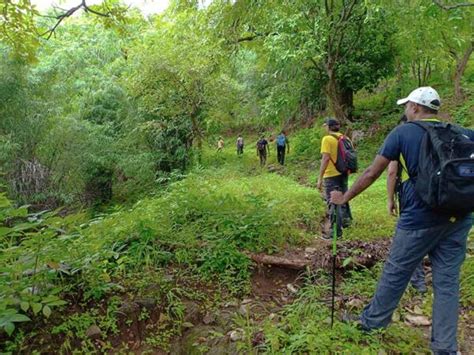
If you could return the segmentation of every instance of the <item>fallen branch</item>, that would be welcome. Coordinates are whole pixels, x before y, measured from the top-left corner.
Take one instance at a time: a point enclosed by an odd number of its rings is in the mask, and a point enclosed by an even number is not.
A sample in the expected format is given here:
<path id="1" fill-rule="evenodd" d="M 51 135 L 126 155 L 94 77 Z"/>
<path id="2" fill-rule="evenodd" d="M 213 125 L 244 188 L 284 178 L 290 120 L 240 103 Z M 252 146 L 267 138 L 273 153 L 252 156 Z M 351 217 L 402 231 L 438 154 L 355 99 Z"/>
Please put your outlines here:
<path id="1" fill-rule="evenodd" d="M 275 266 L 290 269 L 298 270 L 302 270 L 311 265 L 311 260 L 306 259 L 302 258 L 294 259 L 289 259 L 285 257 L 262 254 L 250 254 L 250 258 L 257 263 L 260 264 Z"/>
<path id="2" fill-rule="evenodd" d="M 336 268 L 347 270 L 354 269 L 362 267 L 371 268 L 378 262 L 386 259 L 391 241 L 389 238 L 385 238 L 369 242 L 351 241 L 339 243 L 336 261 Z M 313 270 L 329 268 L 332 259 L 331 250 L 331 245 L 327 245 L 320 249 L 316 249 L 310 254 L 300 250 L 294 251 L 293 253 L 281 256 L 276 255 L 256 254 L 247 254 L 251 259 L 258 264 L 262 264 L 289 269 L 302 270 L 309 268 Z"/>
<path id="3" fill-rule="evenodd" d="M 442 4 L 441 1 L 437 0 L 433 0 L 434 5 L 435 4 L 444 10 L 448 11 L 454 9 L 462 7 L 467 7 L 474 6 L 474 3 L 461 3 L 450 5 Z"/>

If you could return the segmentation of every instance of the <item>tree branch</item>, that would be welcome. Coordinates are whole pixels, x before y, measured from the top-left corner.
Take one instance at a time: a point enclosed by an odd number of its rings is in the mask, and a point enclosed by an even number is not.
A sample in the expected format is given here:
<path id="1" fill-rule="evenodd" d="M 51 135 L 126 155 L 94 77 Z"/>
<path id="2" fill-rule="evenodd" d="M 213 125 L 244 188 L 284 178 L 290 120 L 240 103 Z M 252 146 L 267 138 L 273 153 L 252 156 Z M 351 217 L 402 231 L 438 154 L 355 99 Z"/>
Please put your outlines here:
<path id="1" fill-rule="evenodd" d="M 47 39 L 49 40 L 55 31 L 57 27 L 61 24 L 64 19 L 69 17 L 71 16 L 77 11 L 82 8 L 83 8 L 85 12 L 89 12 L 96 15 L 104 17 L 110 17 L 110 12 L 104 13 L 99 12 L 91 8 L 86 4 L 86 0 L 81 0 L 80 4 L 71 8 L 67 10 L 61 9 L 63 13 L 56 16 L 54 17 L 58 20 L 57 21 L 54 26 L 49 29 L 45 32 L 39 35 L 42 37 L 47 35 Z"/>
<path id="2" fill-rule="evenodd" d="M 279 34 L 275 32 L 273 33 L 267 32 L 269 33 L 254 33 L 250 35 L 236 39 L 238 43 L 248 41 L 252 41 L 258 38 L 272 36 Z"/>

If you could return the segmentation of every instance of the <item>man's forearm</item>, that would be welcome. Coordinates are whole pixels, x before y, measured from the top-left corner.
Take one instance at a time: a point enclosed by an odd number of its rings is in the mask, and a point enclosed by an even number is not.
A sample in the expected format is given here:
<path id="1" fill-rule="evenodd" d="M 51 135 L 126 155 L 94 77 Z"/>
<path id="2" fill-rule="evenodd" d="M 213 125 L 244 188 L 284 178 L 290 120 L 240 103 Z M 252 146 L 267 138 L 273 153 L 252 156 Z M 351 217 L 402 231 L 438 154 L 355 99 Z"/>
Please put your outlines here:
<path id="1" fill-rule="evenodd" d="M 374 174 L 370 167 L 364 171 L 364 172 L 344 195 L 344 199 L 347 203 L 349 201 L 362 192 L 372 184 L 380 175 L 380 172 L 378 175 Z"/>
<path id="2" fill-rule="evenodd" d="M 396 180 L 389 176 L 387 179 L 387 191 L 388 199 L 390 200 L 394 200 L 395 196 L 395 188 Z"/>
<path id="3" fill-rule="evenodd" d="M 362 192 L 374 182 L 382 173 L 385 169 L 389 163 L 389 160 L 382 156 L 377 155 L 374 161 L 363 173 L 343 196 L 344 201 L 347 202 Z"/>

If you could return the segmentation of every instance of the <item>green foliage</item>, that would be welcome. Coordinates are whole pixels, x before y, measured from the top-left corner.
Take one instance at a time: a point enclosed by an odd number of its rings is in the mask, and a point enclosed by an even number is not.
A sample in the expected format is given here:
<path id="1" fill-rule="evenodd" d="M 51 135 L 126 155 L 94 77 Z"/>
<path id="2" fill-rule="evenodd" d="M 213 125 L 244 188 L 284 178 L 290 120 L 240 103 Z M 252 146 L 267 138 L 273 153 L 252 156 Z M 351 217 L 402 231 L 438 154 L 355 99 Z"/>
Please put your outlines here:
<path id="1" fill-rule="evenodd" d="M 321 140 L 325 133 L 320 121 L 319 123 L 317 120 L 313 128 L 304 129 L 299 131 L 291 137 L 292 155 L 294 154 L 294 159 L 298 160 L 303 159 L 314 161 L 320 159 L 321 153 L 320 154 Z"/>
<path id="2" fill-rule="evenodd" d="M 26 322 L 42 323 L 63 341 L 60 351 L 69 352 L 98 350 L 85 333 L 93 323 L 103 329 L 103 350 L 113 351 L 105 337 L 119 332 L 115 315 L 123 298 L 146 293 L 159 301 L 162 318 L 144 342 L 169 351 L 171 339 L 180 334 L 184 325 L 185 299 L 206 299 L 192 284 L 219 288 L 221 294 L 240 295 L 250 290 L 251 263 L 248 254 L 254 252 L 276 253 L 293 246 L 305 246 L 318 234 L 325 205 L 315 188 L 302 187 L 317 173 L 322 133 L 319 120 L 337 100 L 351 106 L 354 93 L 355 119 L 347 129 L 366 132 L 357 145 L 362 169 L 370 164 L 386 134 L 396 125 L 401 111 L 393 103 L 419 83 L 434 85 L 442 95 L 443 108 L 453 122 L 472 127 L 473 68 L 471 59 L 462 80 L 466 101 L 455 101 L 449 87 L 454 68 L 472 40 L 472 8 L 444 11 L 430 0 L 418 0 L 401 7 L 390 2 L 357 2 L 349 12 L 350 1 L 336 2 L 276 1 L 215 1 L 203 7 L 196 1 L 173 1 L 167 12 L 144 19 L 112 0 L 91 7 L 93 11 L 110 12 L 112 16 L 101 19 L 88 16 L 73 17 L 63 23 L 49 41 L 40 42 L 33 32 L 48 28 L 56 19 L 40 18 L 28 0 L 0 4 L 4 21 L 0 30 L 0 174 L 13 203 L 0 193 L 0 331 L 11 340 L 3 350 L 23 351 L 12 342 L 29 342 Z M 328 297 L 328 287 L 308 286 L 303 289 L 298 300 L 265 325 L 265 350 L 272 353 L 327 352 L 425 352 L 418 334 L 397 323 L 384 333 L 364 335 L 352 327 L 337 322 L 333 331 L 328 326 L 329 307 L 320 300 Z M 347 240 L 365 240 L 392 236 L 395 222 L 386 212 L 385 176 L 351 203 L 355 223 L 343 233 Z M 273 140 L 268 162 L 272 169 L 259 168 L 254 145 L 261 131 L 271 138 L 281 129 L 290 129 L 291 152 L 284 167 L 277 166 Z M 371 296 L 381 266 L 349 273 L 339 289 L 343 295 Z M 461 304 L 466 307 L 473 306 L 472 247 L 461 274 Z M 33 212 L 44 206 L 96 204 L 95 216 L 72 212 L 64 218 L 51 211 Z M 255 324 L 247 316 L 237 319 L 245 334 L 240 350 L 251 352 Z M 243 156 L 235 156 L 235 134 L 243 132 L 246 143 Z M 123 203 L 101 214 L 97 211 L 111 200 Z M 217 153 L 215 145 L 217 135 L 224 135 L 226 147 Z M 65 320 L 61 308 L 67 300 L 75 303 Z M 140 321 L 152 320 L 154 315 L 142 310 Z M 34 209 L 21 204 L 35 204 Z"/>
<path id="3" fill-rule="evenodd" d="M 354 270 L 350 271 L 348 275 L 344 275 L 345 277 L 344 282 L 340 288 L 339 287 L 339 292 L 350 297 L 355 295 L 364 299 L 369 299 L 374 294 L 376 287 L 377 282 L 381 274 L 383 263 L 378 263 L 374 268 L 370 269 L 362 269 Z"/>
<path id="4" fill-rule="evenodd" d="M 344 238 L 358 240 L 368 240 L 383 236 L 393 236 L 396 219 L 388 214 L 386 192 L 386 178 L 383 174 L 376 182 L 350 203 L 354 220 L 350 228 L 344 230 Z M 349 184 L 350 184 L 357 178 L 352 175 Z"/>
<path id="5" fill-rule="evenodd" d="M 471 98 L 466 100 L 454 113 L 454 122 L 462 126 L 467 127 L 471 127 L 471 129 L 474 125 L 474 119 L 472 113 L 472 107 L 474 107 L 474 100 L 471 95 Z"/>
<path id="6" fill-rule="evenodd" d="M 265 342 L 265 351 L 271 353 L 298 353 L 302 352 L 315 353 L 335 352 L 340 353 L 375 353 L 381 350 L 389 352 L 394 351 L 408 352 L 425 351 L 421 334 L 413 329 L 408 329 L 398 324 L 393 325 L 386 330 L 368 334 L 356 329 L 353 325 L 342 323 L 336 320 L 333 328 L 329 327 L 330 317 L 330 308 L 324 303 L 319 300 L 329 297 L 329 290 L 327 286 L 310 285 L 301 290 L 298 298 L 293 304 L 286 306 L 277 322 L 273 321 L 267 321 L 264 326 Z"/>
<path id="7" fill-rule="evenodd" d="M 207 279 L 211 279 L 218 275 L 222 282 L 226 285 L 233 291 L 241 292 L 243 290 L 248 291 L 249 288 L 250 272 L 251 263 L 247 256 L 240 252 L 235 245 L 229 245 L 228 241 L 224 240 L 215 243 L 215 245 L 209 249 L 204 249 L 198 257 L 199 269 L 200 273 Z"/>
<path id="8" fill-rule="evenodd" d="M 17 1 L 2 1 L 0 7 L 0 11 L 2 14 L 2 24 L 0 32 L 0 42 L 8 45 L 12 48 L 14 55 L 32 62 L 35 59 L 34 54 L 39 44 L 39 40 L 36 35 L 36 26 L 34 16 L 40 15 L 30 0 L 21 0 Z"/>
<path id="9" fill-rule="evenodd" d="M 48 249 L 49 240 L 55 238 L 57 234 L 57 220 L 52 213 L 28 214 L 27 207 L 13 208 L 4 193 L 0 193 L 0 247 L 2 252 L 0 256 L 0 266 L 2 270 L 0 277 L 0 325 L 8 335 L 12 334 L 15 328 L 15 323 L 29 321 L 31 317 L 43 316 L 49 318 L 52 312 L 52 308 L 67 304 L 58 295 L 61 289 L 50 284 L 56 280 L 60 271 L 60 251 Z"/>
<path id="10" fill-rule="evenodd" d="M 67 289 L 81 287 L 85 298 L 102 298 L 108 293 L 121 287 L 116 281 L 117 277 L 145 269 L 156 270 L 174 263 L 197 271 L 205 279 L 218 280 L 234 293 L 247 289 L 250 276 L 250 263 L 243 251 L 277 251 L 288 243 L 295 244 L 304 244 L 317 226 L 315 222 L 323 210 L 323 204 L 314 191 L 299 186 L 288 179 L 273 175 L 244 178 L 226 170 L 217 170 L 205 175 L 200 171 L 171 186 L 168 192 L 161 197 L 140 201 L 133 209 L 116 212 L 105 218 L 98 216 L 80 229 L 74 226 L 81 218 L 73 215 L 64 220 L 51 213 L 43 213 L 29 216 L 30 222 L 16 224 L 12 227 L 3 227 L 2 252 L 0 260 L 3 272 L 0 279 L 0 283 L 10 287 L 1 289 L 4 302 L 5 318 L 14 310 L 37 314 L 41 311 L 47 317 L 51 314 L 51 307 L 65 304 L 56 295 L 63 290 L 62 278 L 68 275 Z M 26 217 L 26 209 L 12 209 L 5 198 L 2 211 L 4 218 Z M 301 224 L 307 225 L 308 231 L 300 230 Z M 10 320 L 6 329 L 11 329 Z"/>
<path id="11" fill-rule="evenodd" d="M 463 55 L 466 49 L 472 41 L 472 24 L 469 19 L 472 18 L 472 7 L 454 9 L 447 11 L 442 9 L 432 1 L 426 0 L 417 0 L 411 4 L 417 8 L 416 14 L 409 6 L 403 7 L 395 6 L 391 11 L 397 15 L 393 18 L 397 21 L 397 29 L 395 36 L 395 43 L 400 49 L 400 68 L 406 75 L 410 76 L 410 85 L 415 86 L 427 85 L 434 81 L 439 82 L 449 81 L 457 63 Z M 416 23 L 412 22 L 416 17 Z"/>

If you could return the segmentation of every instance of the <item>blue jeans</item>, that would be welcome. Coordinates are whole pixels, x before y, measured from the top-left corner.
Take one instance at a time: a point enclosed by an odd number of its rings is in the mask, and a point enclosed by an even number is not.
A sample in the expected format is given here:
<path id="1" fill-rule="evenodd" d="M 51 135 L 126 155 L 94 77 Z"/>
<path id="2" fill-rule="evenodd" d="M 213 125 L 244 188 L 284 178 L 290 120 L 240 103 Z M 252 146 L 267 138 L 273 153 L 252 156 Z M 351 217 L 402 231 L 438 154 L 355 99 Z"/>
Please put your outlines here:
<path id="1" fill-rule="evenodd" d="M 460 267 L 465 257 L 467 236 L 472 225 L 472 219 L 470 215 L 455 222 L 418 230 L 405 230 L 397 228 L 389 256 L 386 262 L 374 296 L 370 303 L 364 309 L 361 316 L 362 326 L 367 329 L 385 328 L 390 322 L 392 315 L 398 304 L 402 295 L 405 290 L 414 271 L 421 262 L 424 256 L 428 254 L 432 265 L 434 299 L 432 313 L 432 328 L 431 347 L 434 352 L 445 351 L 449 353 L 457 351 L 457 343 L 456 339 L 459 303 L 459 281 Z"/>
<path id="2" fill-rule="evenodd" d="M 411 277 L 410 282 L 415 289 L 421 292 L 425 291 L 426 293 L 426 289 L 425 274 L 423 266 L 423 260 L 416 268 L 414 272 Z"/>

